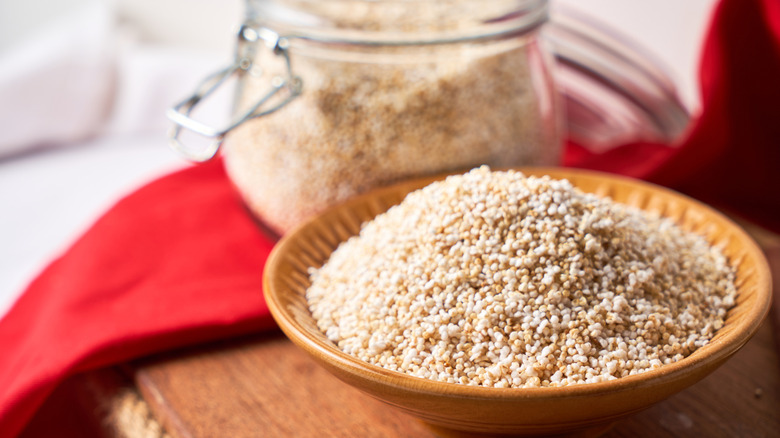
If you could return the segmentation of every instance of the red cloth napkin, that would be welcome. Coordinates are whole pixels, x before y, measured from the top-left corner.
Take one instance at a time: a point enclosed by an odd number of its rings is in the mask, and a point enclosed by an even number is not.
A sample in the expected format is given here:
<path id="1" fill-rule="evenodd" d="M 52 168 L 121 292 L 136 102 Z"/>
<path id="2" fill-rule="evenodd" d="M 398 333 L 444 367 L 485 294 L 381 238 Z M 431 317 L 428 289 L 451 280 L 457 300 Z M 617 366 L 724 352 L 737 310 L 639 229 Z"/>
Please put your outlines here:
<path id="1" fill-rule="evenodd" d="M 60 258 L 44 270 L 0 323 L 0 436 L 15 436 L 59 382 L 69 375 L 183 345 L 274 327 L 261 292 L 262 267 L 275 241 L 262 234 L 242 206 L 226 177 L 219 160 L 161 178 L 118 202 Z M 780 101 L 780 3 L 776 0 L 751 1 L 723 0 L 716 11 L 704 52 L 701 67 L 703 113 L 679 148 L 648 144 L 627 145 L 598 155 L 576 145 L 568 146 L 565 165 L 591 168 L 643 178 L 678 188 L 704 200 L 734 209 L 780 232 L 780 115 L 774 106 Z"/>
<path id="2" fill-rule="evenodd" d="M 677 189 L 699 199 L 741 214 L 770 229 L 780 232 L 780 84 L 780 0 L 724 0 L 717 6 L 705 43 L 699 71 L 703 111 L 677 149 L 658 144 L 630 144 L 596 155 L 577 145 L 570 145 L 564 160 L 565 165 L 628 175 Z"/>
<path id="3" fill-rule="evenodd" d="M 69 375 L 182 345 L 274 327 L 262 296 L 261 279 L 263 265 L 274 243 L 260 232 L 237 198 L 218 160 L 201 166 L 190 168 L 155 181 L 120 201 L 92 226 L 62 257 L 55 261 L 31 284 L 0 324 L 0 436 L 15 436 L 57 384 Z"/>

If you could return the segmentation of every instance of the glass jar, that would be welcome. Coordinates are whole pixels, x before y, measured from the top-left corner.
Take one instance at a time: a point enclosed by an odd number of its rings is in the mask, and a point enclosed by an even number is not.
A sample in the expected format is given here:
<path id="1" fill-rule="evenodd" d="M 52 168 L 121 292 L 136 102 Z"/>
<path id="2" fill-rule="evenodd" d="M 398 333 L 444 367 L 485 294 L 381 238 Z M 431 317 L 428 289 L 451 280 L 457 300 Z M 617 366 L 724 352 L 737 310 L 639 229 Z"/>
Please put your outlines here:
<path id="1" fill-rule="evenodd" d="M 227 129 L 209 132 L 219 140 L 201 159 L 214 154 L 224 138 L 223 153 L 227 173 L 253 213 L 274 230 L 282 234 L 306 218 L 359 193 L 406 178 L 468 169 L 485 163 L 494 167 L 559 164 L 561 149 L 561 111 L 551 70 L 552 59 L 538 35 L 548 15 L 548 0 L 248 0 L 246 20 L 239 33 L 235 65 L 217 78 L 236 73 L 239 84 L 233 122 Z M 177 114 L 186 116 L 193 105 L 177 107 Z"/>

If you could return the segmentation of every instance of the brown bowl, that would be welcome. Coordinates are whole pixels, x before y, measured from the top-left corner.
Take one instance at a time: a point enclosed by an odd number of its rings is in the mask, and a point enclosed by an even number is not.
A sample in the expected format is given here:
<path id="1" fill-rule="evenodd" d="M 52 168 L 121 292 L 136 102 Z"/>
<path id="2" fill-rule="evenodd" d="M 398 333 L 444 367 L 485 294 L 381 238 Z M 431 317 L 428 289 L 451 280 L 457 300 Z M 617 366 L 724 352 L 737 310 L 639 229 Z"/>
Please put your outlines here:
<path id="1" fill-rule="evenodd" d="M 736 306 L 728 313 L 725 325 L 708 344 L 684 359 L 644 373 L 604 382 L 549 388 L 495 388 L 468 386 L 422 379 L 369 364 L 342 352 L 319 331 L 309 311 L 304 294 L 309 285 L 308 268 L 321 266 L 340 243 L 359 232 L 361 224 L 400 202 L 406 194 L 441 178 L 423 178 L 380 189 L 355 198 L 322 214 L 297 228 L 283 238 L 273 251 L 265 268 L 264 279 L 265 298 L 276 321 L 288 337 L 334 375 L 363 392 L 419 418 L 439 433 L 448 435 L 557 434 L 597 435 L 618 419 L 644 409 L 695 383 L 713 371 L 747 342 L 756 331 L 768 311 L 770 303 L 770 276 L 767 262 L 758 246 L 741 228 L 718 212 L 694 200 L 669 190 L 636 180 L 588 171 L 553 168 L 521 169 L 527 175 L 549 175 L 554 178 L 566 178 L 583 191 L 610 197 L 616 201 L 659 213 L 676 221 L 684 229 L 704 235 L 712 244 L 722 245 L 723 251 L 737 271 L 738 296 Z"/>

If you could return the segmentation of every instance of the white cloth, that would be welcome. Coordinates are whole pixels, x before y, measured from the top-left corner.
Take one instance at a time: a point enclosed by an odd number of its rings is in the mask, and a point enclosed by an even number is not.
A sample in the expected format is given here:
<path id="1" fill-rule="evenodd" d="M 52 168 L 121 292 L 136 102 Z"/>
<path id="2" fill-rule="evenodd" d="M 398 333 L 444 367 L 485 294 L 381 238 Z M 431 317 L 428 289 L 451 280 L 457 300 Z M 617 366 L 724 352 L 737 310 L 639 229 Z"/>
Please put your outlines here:
<path id="1" fill-rule="evenodd" d="M 96 3 L 91 7 L 54 24 L 21 45 L 14 47 L 0 59 L 0 118 L 3 126 L 0 141 L 0 156 L 23 151 L 28 148 L 46 145 L 68 144 L 94 134 L 106 115 L 109 105 L 110 90 L 114 83 L 114 73 L 109 49 L 111 44 L 111 17 L 104 3 Z"/>
<path id="2" fill-rule="evenodd" d="M 30 38 L 0 54 L 0 234 L 0 317 L 4 314 L 30 281 L 49 262 L 63 251 L 104 211 L 120 197 L 155 177 L 186 165 L 186 161 L 167 147 L 166 133 L 170 126 L 165 116 L 166 109 L 190 93 L 201 79 L 230 60 L 231 51 L 203 50 L 148 41 L 140 28 L 122 18 L 112 3 L 94 1 L 42 27 Z M 229 100 L 224 97 L 206 102 L 205 109 L 197 114 L 205 120 L 219 120 L 228 114 Z"/>

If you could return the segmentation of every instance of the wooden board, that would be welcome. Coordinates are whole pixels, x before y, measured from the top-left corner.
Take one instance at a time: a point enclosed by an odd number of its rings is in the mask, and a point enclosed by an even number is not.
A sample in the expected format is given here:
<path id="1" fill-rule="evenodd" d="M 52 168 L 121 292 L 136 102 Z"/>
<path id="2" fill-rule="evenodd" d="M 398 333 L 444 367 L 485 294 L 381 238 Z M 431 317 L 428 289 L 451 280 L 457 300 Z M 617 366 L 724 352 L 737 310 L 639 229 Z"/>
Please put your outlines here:
<path id="1" fill-rule="evenodd" d="M 327 373 L 281 335 L 268 335 L 246 338 L 160 356 L 136 364 L 136 381 L 153 412 L 173 437 L 231 437 L 282 436 L 311 437 L 331 436 L 356 437 L 434 437 L 420 422 L 347 386 Z M 770 325 L 768 321 L 753 339 L 719 370 L 694 386 L 646 411 L 618 423 L 606 436 L 611 437 L 705 436 L 712 437 L 754 436 L 767 437 L 780 435 L 780 368 Z"/>

